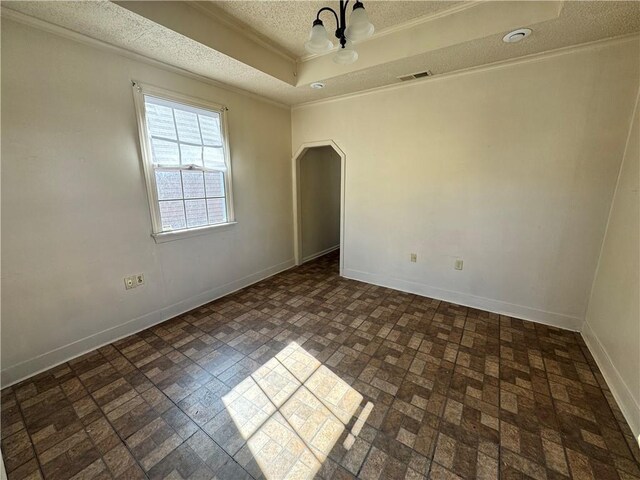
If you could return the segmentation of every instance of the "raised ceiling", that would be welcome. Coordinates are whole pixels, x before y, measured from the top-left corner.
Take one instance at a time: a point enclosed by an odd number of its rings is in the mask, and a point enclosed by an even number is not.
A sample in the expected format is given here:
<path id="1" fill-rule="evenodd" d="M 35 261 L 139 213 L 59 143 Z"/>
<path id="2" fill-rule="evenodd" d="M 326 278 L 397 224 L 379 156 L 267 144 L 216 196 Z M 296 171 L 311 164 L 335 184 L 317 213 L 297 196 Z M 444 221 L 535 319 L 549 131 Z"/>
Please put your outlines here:
<path id="1" fill-rule="evenodd" d="M 398 83 L 401 76 L 427 69 L 438 75 L 578 44 L 640 32 L 640 1 L 544 2 L 441 2 L 369 1 L 364 3 L 377 30 L 376 36 L 358 45 L 360 59 L 354 65 L 338 66 L 331 62 L 330 55 L 307 58 L 302 47 L 317 9 L 337 2 L 274 1 L 190 2 L 122 2 L 13 1 L 2 3 L 2 16 L 64 34 L 74 32 L 214 80 L 228 84 L 288 105 L 296 104 Z M 504 44 L 501 39 L 506 32 L 519 27 L 530 27 L 534 33 L 519 44 Z M 327 87 L 319 91 L 309 88 L 309 82 L 322 80 Z M 324 23 L 330 28 L 333 21 L 329 16 Z"/>
<path id="2" fill-rule="evenodd" d="M 271 39 L 290 55 L 295 58 L 302 58 L 308 55 L 304 48 L 304 43 L 308 38 L 310 28 L 318 10 L 327 5 L 338 11 L 338 1 L 283 1 L 279 0 L 247 1 L 238 1 L 220 1 L 200 2 L 211 4 L 211 8 L 224 12 L 265 38 Z M 364 4 L 370 19 L 375 26 L 378 33 L 382 32 L 420 17 L 431 16 L 457 6 L 464 2 L 456 1 L 395 1 L 365 0 Z M 330 34 L 336 29 L 335 20 L 329 11 L 320 16 Z M 348 11 L 352 9 L 349 4 Z"/>

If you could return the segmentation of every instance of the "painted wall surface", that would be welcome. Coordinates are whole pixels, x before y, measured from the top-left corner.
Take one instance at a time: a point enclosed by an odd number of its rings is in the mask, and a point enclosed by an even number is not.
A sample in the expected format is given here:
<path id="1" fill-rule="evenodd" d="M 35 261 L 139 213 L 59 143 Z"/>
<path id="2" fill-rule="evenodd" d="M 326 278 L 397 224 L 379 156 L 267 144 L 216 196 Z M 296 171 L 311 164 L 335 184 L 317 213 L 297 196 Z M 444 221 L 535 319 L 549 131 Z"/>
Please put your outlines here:
<path id="1" fill-rule="evenodd" d="M 2 363 L 4 384 L 100 344 L 175 315 L 293 264 L 290 111 L 255 99 L 2 19 Z M 151 237 L 151 223 L 140 158 L 131 79 L 227 106 L 237 224 L 203 235 L 157 245 Z M 147 285 L 125 292 L 123 276 L 143 272 Z"/>
<path id="2" fill-rule="evenodd" d="M 502 313 L 577 329 L 582 325 L 638 87 L 640 53 L 637 38 L 621 42 L 579 49 L 507 65 L 419 81 L 414 84 L 293 108 L 293 152 L 304 142 L 332 139 L 347 155 L 345 214 L 345 276 Z M 454 270 L 454 260 L 463 258 L 464 270 Z M 417 263 L 409 262 L 412 251 L 418 255 Z"/>
<path id="3" fill-rule="evenodd" d="M 300 196 L 301 244 L 302 260 L 305 261 L 329 249 L 339 246 L 340 240 L 340 201 L 341 171 L 340 156 L 330 147 L 316 147 L 308 150 L 300 160 Z"/>
<path id="4" fill-rule="evenodd" d="M 639 254 L 640 236 L 640 112 L 637 107 L 613 202 L 610 217 L 587 312 L 586 323 L 583 333 L 604 375 L 636 436 L 640 435 L 640 262 Z"/>

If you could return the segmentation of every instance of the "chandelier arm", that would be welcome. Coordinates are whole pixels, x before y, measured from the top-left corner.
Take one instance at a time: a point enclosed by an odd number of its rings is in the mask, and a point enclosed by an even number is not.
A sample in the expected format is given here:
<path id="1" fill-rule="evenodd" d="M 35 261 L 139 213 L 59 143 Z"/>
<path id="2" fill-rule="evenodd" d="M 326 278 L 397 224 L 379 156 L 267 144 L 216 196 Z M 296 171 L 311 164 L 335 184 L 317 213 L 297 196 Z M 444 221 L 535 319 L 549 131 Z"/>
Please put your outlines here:
<path id="1" fill-rule="evenodd" d="M 330 11 L 334 15 L 338 30 L 340 27 L 340 21 L 337 13 L 332 8 L 328 7 L 322 7 L 317 13 L 316 20 L 320 20 L 320 14 L 324 11 Z"/>

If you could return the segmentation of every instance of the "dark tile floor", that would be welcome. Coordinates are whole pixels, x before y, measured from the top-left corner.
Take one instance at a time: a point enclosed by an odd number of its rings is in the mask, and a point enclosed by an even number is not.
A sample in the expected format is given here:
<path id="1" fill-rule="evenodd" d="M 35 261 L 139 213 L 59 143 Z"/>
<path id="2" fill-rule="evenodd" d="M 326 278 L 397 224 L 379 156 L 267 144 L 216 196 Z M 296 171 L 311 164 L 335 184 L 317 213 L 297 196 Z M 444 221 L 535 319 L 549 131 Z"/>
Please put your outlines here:
<path id="1" fill-rule="evenodd" d="M 199 478 L 239 479 L 330 478 L 537 479 L 640 479 L 640 454 L 629 429 L 579 334 L 340 278 L 337 274 L 337 254 L 331 254 L 54 368 L 2 391 L 2 449 L 10 479 L 37 478 Z"/>

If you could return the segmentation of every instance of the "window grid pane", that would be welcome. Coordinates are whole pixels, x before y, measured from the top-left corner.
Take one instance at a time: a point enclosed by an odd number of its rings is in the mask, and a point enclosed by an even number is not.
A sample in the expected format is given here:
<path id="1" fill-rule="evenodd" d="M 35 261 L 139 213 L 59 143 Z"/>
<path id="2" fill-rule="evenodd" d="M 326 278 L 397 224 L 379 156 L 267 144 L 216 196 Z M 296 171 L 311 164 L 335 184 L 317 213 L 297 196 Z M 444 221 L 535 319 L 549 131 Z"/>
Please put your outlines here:
<path id="1" fill-rule="evenodd" d="M 186 228 L 185 208 L 183 200 L 176 201 L 160 201 L 159 204 L 162 223 L 162 231 L 168 231 L 184 229 Z"/>
<path id="2" fill-rule="evenodd" d="M 207 201 L 207 206 L 209 222 L 210 225 L 219 223 L 223 223 L 227 221 L 226 202 L 224 198 L 208 198 Z"/>
<path id="3" fill-rule="evenodd" d="M 170 139 L 177 139 L 173 117 L 172 110 L 170 107 L 146 103 L 146 109 L 149 132 L 151 136 Z"/>
<path id="4" fill-rule="evenodd" d="M 147 133 L 152 147 L 151 151 L 161 223 L 161 231 L 169 231 L 194 228 L 228 222 L 228 209 L 225 180 L 226 162 L 219 114 L 153 97 L 145 97 L 145 105 L 148 121 Z"/>
<path id="5" fill-rule="evenodd" d="M 207 225 L 207 209 L 206 204 L 204 199 L 197 199 L 193 200 L 185 200 L 185 206 L 187 226 L 188 228 L 192 228 Z"/>
<path id="6" fill-rule="evenodd" d="M 224 173 L 219 171 L 215 172 L 205 172 L 204 176 L 205 180 L 206 196 L 209 197 L 225 197 Z"/>
<path id="7" fill-rule="evenodd" d="M 182 170 L 182 185 L 185 199 L 205 198 L 205 191 L 203 173 L 204 172 L 198 171 Z"/>
<path id="8" fill-rule="evenodd" d="M 180 171 L 176 171 L 156 170 L 155 173 L 157 193 L 158 195 L 158 200 L 176 200 L 184 198 Z"/>
<path id="9" fill-rule="evenodd" d="M 176 120 L 176 126 L 179 140 L 182 142 L 186 142 L 194 144 L 198 144 L 202 145 L 202 140 L 200 132 L 200 128 L 197 115 L 194 113 L 178 109 L 173 109 Z"/>

